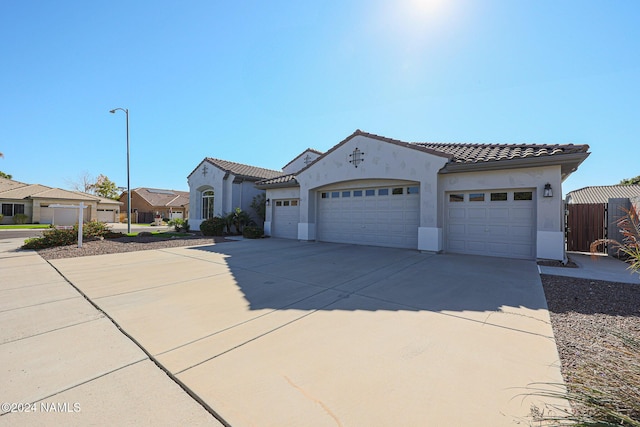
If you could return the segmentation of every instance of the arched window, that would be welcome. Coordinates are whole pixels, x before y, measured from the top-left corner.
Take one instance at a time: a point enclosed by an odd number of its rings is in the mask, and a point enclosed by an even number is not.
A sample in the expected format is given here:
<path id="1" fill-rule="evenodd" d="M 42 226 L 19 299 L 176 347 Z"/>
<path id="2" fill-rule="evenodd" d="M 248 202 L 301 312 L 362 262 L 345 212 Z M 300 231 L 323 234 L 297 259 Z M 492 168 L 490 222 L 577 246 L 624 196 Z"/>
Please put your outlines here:
<path id="1" fill-rule="evenodd" d="M 214 217 L 214 190 L 207 190 L 202 193 L 202 219 L 208 219 Z"/>

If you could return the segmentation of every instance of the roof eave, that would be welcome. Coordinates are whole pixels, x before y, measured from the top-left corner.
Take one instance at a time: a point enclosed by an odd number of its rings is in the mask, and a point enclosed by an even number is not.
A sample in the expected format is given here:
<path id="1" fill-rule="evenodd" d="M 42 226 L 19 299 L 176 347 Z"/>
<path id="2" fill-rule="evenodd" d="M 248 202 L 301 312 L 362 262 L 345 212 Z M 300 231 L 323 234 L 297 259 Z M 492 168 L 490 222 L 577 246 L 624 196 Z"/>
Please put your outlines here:
<path id="1" fill-rule="evenodd" d="M 279 188 L 296 187 L 300 187 L 299 183 L 295 180 L 292 180 L 287 182 L 268 184 L 261 184 L 257 183 L 256 182 L 255 187 L 259 189 L 272 189 Z"/>
<path id="2" fill-rule="evenodd" d="M 560 165 L 561 167 L 562 182 L 572 173 L 577 170 L 578 166 L 591 154 L 588 151 L 581 153 L 575 153 L 549 156 L 524 158 L 519 159 L 497 160 L 473 163 L 447 163 L 439 172 L 444 174 L 449 173 L 455 173 L 479 171 L 499 170 L 521 168 Z"/>

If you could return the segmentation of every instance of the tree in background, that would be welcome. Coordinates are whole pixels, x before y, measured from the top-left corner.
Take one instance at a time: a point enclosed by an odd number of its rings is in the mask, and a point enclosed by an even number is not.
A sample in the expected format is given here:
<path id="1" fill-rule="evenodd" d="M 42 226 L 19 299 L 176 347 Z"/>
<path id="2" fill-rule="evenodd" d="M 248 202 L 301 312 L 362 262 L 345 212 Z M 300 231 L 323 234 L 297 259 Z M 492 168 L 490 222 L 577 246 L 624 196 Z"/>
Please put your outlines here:
<path id="1" fill-rule="evenodd" d="M 86 193 L 94 194 L 94 188 L 96 180 L 86 171 L 83 171 L 76 180 L 68 179 L 65 180 L 68 186 L 74 190 Z"/>
<path id="2" fill-rule="evenodd" d="M 621 180 L 619 184 L 622 185 L 636 185 L 640 184 L 640 175 L 633 178 L 630 178 Z"/>
<path id="3" fill-rule="evenodd" d="M 76 180 L 67 180 L 67 185 L 76 191 L 92 194 L 107 198 L 117 199 L 119 194 L 116 184 L 105 175 L 101 174 L 96 178 L 93 178 L 87 171 L 83 171 Z"/>
<path id="4" fill-rule="evenodd" d="M 107 198 L 114 199 L 118 199 L 118 189 L 115 183 L 106 176 L 101 174 L 98 177 L 93 187 L 96 195 Z"/>
<path id="5" fill-rule="evenodd" d="M 0 171 L 0 177 L 8 179 L 12 179 L 12 175 L 4 173 L 5 172 Z M 4 157 L 3 153 L 0 152 L 0 158 L 2 158 Z"/>

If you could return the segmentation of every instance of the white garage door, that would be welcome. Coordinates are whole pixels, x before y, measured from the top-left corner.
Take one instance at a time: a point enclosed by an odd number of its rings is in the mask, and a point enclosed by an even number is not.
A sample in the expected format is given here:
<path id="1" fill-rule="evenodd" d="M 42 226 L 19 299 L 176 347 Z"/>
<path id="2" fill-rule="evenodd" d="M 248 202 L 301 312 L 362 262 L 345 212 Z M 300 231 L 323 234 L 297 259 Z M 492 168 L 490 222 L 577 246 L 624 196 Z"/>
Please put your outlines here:
<path id="1" fill-rule="evenodd" d="M 454 253 L 474 254 L 501 257 L 528 259 L 535 259 L 535 207 L 534 194 L 532 190 L 493 190 L 487 191 L 446 193 L 447 212 L 446 221 L 446 251 Z"/>
<path id="2" fill-rule="evenodd" d="M 170 214 L 170 219 L 183 219 L 183 212 L 181 211 L 172 211 Z"/>
<path id="3" fill-rule="evenodd" d="M 276 237 L 294 239 L 298 239 L 299 208 L 298 199 L 290 199 L 286 200 L 274 200 L 274 208 L 271 233 L 272 237 Z"/>
<path id="4" fill-rule="evenodd" d="M 115 210 L 103 209 L 97 209 L 97 220 L 101 222 L 110 223 L 116 222 L 115 219 Z"/>
<path id="5" fill-rule="evenodd" d="M 61 208 L 41 207 L 41 223 L 52 224 L 59 226 L 74 226 L 78 221 L 78 208 Z M 84 220 L 86 221 L 86 208 L 83 216 L 85 216 Z"/>
<path id="6" fill-rule="evenodd" d="M 418 241 L 419 213 L 419 186 L 401 186 L 395 187 L 390 186 L 377 188 L 345 189 L 318 192 L 318 240 L 331 242 L 417 249 Z"/>

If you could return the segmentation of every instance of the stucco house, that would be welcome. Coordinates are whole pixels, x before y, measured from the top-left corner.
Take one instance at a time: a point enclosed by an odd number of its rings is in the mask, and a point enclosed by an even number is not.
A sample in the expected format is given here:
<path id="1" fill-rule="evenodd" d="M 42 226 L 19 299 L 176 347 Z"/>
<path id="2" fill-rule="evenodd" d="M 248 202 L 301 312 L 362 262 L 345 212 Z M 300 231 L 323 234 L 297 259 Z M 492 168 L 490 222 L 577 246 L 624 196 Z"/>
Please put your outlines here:
<path id="1" fill-rule="evenodd" d="M 157 213 L 164 219 L 188 218 L 189 206 L 189 192 L 176 190 L 163 189 L 140 187 L 131 190 L 131 207 L 133 215 L 133 220 L 140 223 L 151 223 Z M 124 204 L 124 210 L 126 214 L 127 194 L 125 190 L 120 196 L 119 200 Z"/>
<path id="2" fill-rule="evenodd" d="M 78 220 L 78 211 L 74 208 L 52 207 L 56 205 L 77 205 L 82 201 L 87 207 L 84 211 L 84 221 L 98 220 L 105 222 L 115 222 L 120 210 L 121 203 L 116 200 L 109 199 L 85 193 L 49 187 L 39 184 L 28 184 L 0 177 L 0 202 L 3 216 L 1 224 L 12 224 L 14 215 L 19 214 L 28 215 L 27 223 L 53 224 L 66 226 L 75 224 Z"/>
<path id="3" fill-rule="evenodd" d="M 261 219 L 256 218 L 250 206 L 254 197 L 266 191 L 256 188 L 255 183 L 260 180 L 274 178 L 283 174 L 283 171 L 278 171 L 212 158 L 204 158 L 188 176 L 188 182 L 190 190 L 189 207 L 189 219 L 192 229 L 198 229 L 203 220 L 216 216 L 221 216 L 231 212 L 238 207 L 250 214 L 257 222 Z"/>
<path id="4" fill-rule="evenodd" d="M 415 249 L 430 252 L 444 252 L 527 259 L 548 259 L 563 260 L 565 256 L 564 219 L 562 183 L 590 154 L 586 145 L 409 143 L 357 130 L 325 153 L 309 149 L 291 161 L 279 175 L 257 180 L 255 188 L 266 191 L 267 204 L 265 234 L 273 237 Z M 192 213 L 203 209 L 203 161 L 190 176 Z M 226 192 L 223 197 L 239 197 Z"/>

